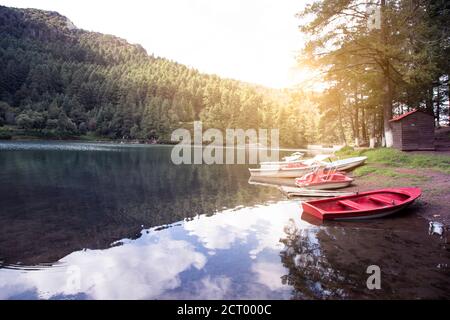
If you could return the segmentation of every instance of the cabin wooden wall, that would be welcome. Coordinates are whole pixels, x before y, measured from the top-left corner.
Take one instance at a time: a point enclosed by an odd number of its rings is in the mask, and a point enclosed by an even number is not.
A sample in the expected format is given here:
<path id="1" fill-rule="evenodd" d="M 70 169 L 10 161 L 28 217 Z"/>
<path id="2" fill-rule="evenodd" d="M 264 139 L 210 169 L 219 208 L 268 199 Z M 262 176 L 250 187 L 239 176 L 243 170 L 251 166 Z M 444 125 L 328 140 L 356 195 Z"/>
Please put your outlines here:
<path id="1" fill-rule="evenodd" d="M 401 126 L 401 136 L 399 144 L 401 146 L 400 149 L 405 151 L 410 150 L 434 150 L 434 116 L 421 112 L 416 112 L 400 120 L 396 121 L 400 124 L 399 127 Z M 395 147 L 395 141 L 394 144 Z"/>
<path id="2" fill-rule="evenodd" d="M 393 147 L 397 149 L 402 149 L 402 123 L 399 121 L 394 121 L 396 122 L 391 122 L 392 131 L 393 135 Z"/>

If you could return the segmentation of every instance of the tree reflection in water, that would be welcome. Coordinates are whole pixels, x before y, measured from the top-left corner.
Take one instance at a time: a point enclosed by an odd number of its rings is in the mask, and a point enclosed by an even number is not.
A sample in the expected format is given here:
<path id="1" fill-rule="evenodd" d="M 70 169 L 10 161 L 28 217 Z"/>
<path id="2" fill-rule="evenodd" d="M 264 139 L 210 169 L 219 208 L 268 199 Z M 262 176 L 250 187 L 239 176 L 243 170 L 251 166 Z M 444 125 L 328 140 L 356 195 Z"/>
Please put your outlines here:
<path id="1" fill-rule="evenodd" d="M 374 222 L 361 222 L 345 224 L 333 223 L 311 229 L 299 229 L 295 222 L 291 221 L 285 228 L 285 235 L 280 241 L 286 246 L 280 253 L 282 263 L 289 271 L 281 280 L 294 288 L 293 299 L 334 299 L 347 298 L 351 299 L 372 298 L 414 299 L 419 298 L 450 298 L 450 260 L 449 251 L 438 237 L 430 236 L 426 230 L 426 221 L 415 216 L 398 219 L 390 219 Z M 371 275 L 365 272 L 370 265 L 378 265 L 381 269 L 381 290 L 369 290 L 366 285 L 367 278 Z M 397 225 L 409 225 L 406 229 L 396 229 Z"/>
<path id="2" fill-rule="evenodd" d="M 112 242 L 125 238 L 138 238 L 142 229 L 157 226 L 162 226 L 201 215 L 212 215 L 219 211 L 238 206 L 250 206 L 281 198 L 277 189 L 251 186 L 247 183 L 249 174 L 246 165 L 174 165 L 170 160 L 171 146 L 125 146 L 109 145 L 92 149 L 95 144 L 73 143 L 26 143 L 29 148 L 25 150 L 7 149 L 0 151 L 1 178 L 0 191 L 1 198 L 0 215 L 0 260 L 7 264 L 21 263 L 31 265 L 54 262 L 74 251 L 85 248 L 100 249 L 109 247 Z"/>

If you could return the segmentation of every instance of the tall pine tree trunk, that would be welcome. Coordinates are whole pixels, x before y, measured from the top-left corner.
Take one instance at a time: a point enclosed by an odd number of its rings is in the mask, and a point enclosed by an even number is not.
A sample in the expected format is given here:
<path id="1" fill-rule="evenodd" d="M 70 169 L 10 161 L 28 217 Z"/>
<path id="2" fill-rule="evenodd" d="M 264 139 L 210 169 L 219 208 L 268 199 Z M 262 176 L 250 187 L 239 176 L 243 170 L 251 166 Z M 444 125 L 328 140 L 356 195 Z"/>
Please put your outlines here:
<path id="1" fill-rule="evenodd" d="M 359 110 L 358 106 L 355 106 L 354 126 L 354 142 L 356 147 L 359 147 L 360 142 L 359 133 Z"/>
<path id="2" fill-rule="evenodd" d="M 341 141 L 343 141 L 345 146 L 347 146 L 347 142 L 345 136 L 345 134 L 342 122 L 342 118 L 341 103 L 340 98 L 338 98 L 338 110 L 339 124 L 341 136 Z"/>
<path id="3" fill-rule="evenodd" d="M 386 5 L 386 0 L 381 0 L 380 4 L 381 6 L 381 34 L 384 52 L 383 62 L 384 66 L 383 75 L 383 117 L 384 139 L 384 145 L 387 147 L 393 147 L 393 135 L 391 125 L 389 121 L 392 117 L 392 91 L 390 77 L 390 64 L 389 59 L 386 54 L 387 38 Z"/>
<path id="4" fill-rule="evenodd" d="M 378 131 L 377 129 L 378 136 L 377 136 L 379 143 L 380 141 L 379 145 L 384 146 L 385 146 L 384 133 L 384 111 L 383 106 L 382 104 L 381 109 L 377 114 L 377 116 L 378 122 L 377 120 L 378 126 Z"/>
<path id="5" fill-rule="evenodd" d="M 435 95 L 433 94 L 434 90 L 433 86 L 432 86 L 426 90 L 426 97 L 425 102 L 426 106 L 426 110 L 429 114 L 434 115 L 433 96 Z"/>
<path id="6" fill-rule="evenodd" d="M 355 107 L 354 126 L 354 142 L 356 147 L 359 147 L 360 142 L 359 135 L 359 105 L 358 98 L 357 85 L 355 88 Z"/>
<path id="7" fill-rule="evenodd" d="M 367 134 L 366 115 L 364 106 L 362 106 L 361 109 L 361 115 L 362 119 L 361 123 L 362 127 L 362 138 L 364 143 L 367 143 L 368 139 L 367 138 Z"/>
<path id="8" fill-rule="evenodd" d="M 370 133 L 369 143 L 369 147 L 371 148 L 375 148 L 376 144 L 377 126 L 377 113 L 376 108 L 374 108 L 372 114 L 372 125 Z"/>
<path id="9" fill-rule="evenodd" d="M 439 128 L 440 126 L 440 84 L 439 82 L 437 88 L 436 105 L 436 127 Z"/>

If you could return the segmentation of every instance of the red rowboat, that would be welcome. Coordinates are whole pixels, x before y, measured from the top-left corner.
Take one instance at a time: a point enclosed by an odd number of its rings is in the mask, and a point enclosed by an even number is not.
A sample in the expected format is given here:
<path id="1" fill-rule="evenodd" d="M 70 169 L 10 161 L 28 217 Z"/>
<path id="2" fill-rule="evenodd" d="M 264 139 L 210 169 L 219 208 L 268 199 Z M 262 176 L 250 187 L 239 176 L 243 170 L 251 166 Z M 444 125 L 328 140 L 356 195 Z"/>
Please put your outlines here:
<path id="1" fill-rule="evenodd" d="M 313 190 L 326 190 L 343 188 L 349 186 L 353 182 L 352 178 L 348 177 L 344 174 L 335 172 L 325 173 L 321 170 L 315 172 L 309 173 L 300 178 L 295 178 L 295 183 L 299 188 L 303 188 Z"/>
<path id="2" fill-rule="evenodd" d="M 360 193 L 354 195 L 337 197 L 325 199 L 302 202 L 303 212 L 310 214 L 321 220 L 352 220 L 378 218 L 392 214 L 406 207 L 415 201 L 421 194 L 421 189 L 417 188 L 395 188 L 391 189 L 383 189 Z"/>

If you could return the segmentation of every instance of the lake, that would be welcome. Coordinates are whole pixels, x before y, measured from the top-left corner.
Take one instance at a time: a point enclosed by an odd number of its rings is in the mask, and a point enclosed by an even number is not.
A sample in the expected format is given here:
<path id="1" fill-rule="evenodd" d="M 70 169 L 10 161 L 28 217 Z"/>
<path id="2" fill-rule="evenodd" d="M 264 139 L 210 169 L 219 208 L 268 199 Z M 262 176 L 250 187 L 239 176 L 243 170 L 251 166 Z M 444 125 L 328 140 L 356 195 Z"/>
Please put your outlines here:
<path id="1" fill-rule="evenodd" d="M 450 253 L 446 230 L 422 218 L 418 213 L 424 206 L 419 202 L 396 217 L 362 222 L 318 223 L 302 215 L 299 200 L 288 200 L 274 187 L 248 184 L 249 174 L 247 165 L 173 165 L 170 159 L 171 146 L 70 142 L 0 142 L 0 299 L 277 299 L 450 298 Z M 366 283 L 369 275 L 365 272 L 371 264 L 381 268 L 381 290 L 368 290 Z"/>

